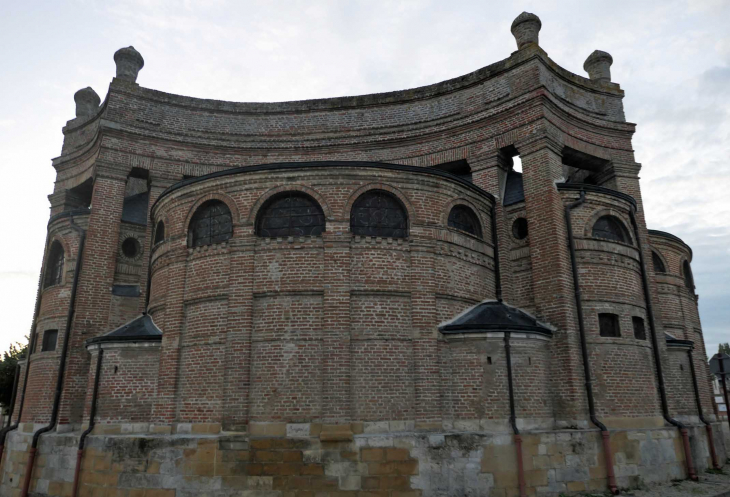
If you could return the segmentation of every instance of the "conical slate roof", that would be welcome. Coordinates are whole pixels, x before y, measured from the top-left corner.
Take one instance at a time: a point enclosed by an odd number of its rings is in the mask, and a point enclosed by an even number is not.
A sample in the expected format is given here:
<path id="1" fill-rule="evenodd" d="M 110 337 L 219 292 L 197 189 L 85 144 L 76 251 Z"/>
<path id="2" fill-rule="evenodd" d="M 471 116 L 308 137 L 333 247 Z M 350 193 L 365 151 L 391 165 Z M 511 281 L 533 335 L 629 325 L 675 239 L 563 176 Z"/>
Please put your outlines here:
<path id="1" fill-rule="evenodd" d="M 444 334 L 486 331 L 503 331 L 534 332 L 546 335 L 552 335 L 551 329 L 538 321 L 534 317 L 522 310 L 499 301 L 484 301 L 468 309 L 456 317 L 439 325 L 439 330 Z"/>
<path id="2" fill-rule="evenodd" d="M 670 334 L 665 331 L 665 338 L 667 346 L 686 347 L 694 347 L 694 342 L 690 340 L 679 339 Z"/>
<path id="3" fill-rule="evenodd" d="M 143 314 L 133 320 L 104 335 L 87 340 L 87 345 L 106 342 L 133 341 L 150 341 L 161 340 L 162 336 L 162 332 L 155 324 L 150 316 L 146 314 Z"/>

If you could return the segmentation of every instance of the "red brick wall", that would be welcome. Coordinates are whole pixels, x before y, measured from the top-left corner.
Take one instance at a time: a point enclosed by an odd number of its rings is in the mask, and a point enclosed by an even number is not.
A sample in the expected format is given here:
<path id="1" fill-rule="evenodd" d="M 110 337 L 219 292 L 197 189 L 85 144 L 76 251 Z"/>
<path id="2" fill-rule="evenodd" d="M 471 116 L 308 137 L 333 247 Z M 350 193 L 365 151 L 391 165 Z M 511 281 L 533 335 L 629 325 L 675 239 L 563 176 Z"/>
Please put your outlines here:
<path id="1" fill-rule="evenodd" d="M 266 172 L 195 184 L 164 198 L 154 211 L 155 218 L 165 218 L 168 240 L 154 248 L 151 315 L 167 334 L 179 335 L 175 342 L 163 342 L 163 356 L 179 357 L 178 373 L 160 377 L 178 392 L 178 422 L 220 422 L 226 411 L 249 409 L 252 421 L 301 421 L 328 418 L 330 405 L 341 406 L 357 420 L 412 419 L 416 416 L 416 391 L 424 404 L 422 419 L 438 418 L 438 381 L 414 374 L 419 366 L 425 375 L 438 375 L 435 325 L 454 314 L 438 315 L 436 301 L 461 303 L 453 310 L 495 296 L 490 225 L 485 221 L 483 241 L 445 227 L 449 205 L 460 198 L 479 209 L 483 219 L 489 220 L 490 199 L 445 178 L 393 171 L 347 168 L 328 172 L 326 180 L 318 170 L 298 169 L 292 188 L 311 188 L 330 216 L 326 236 L 288 240 L 255 238 L 251 232 L 261 197 L 250 193 L 265 191 L 264 185 L 276 185 L 279 190 L 286 189 L 288 173 Z M 396 192 L 409 210 L 410 236 L 405 240 L 349 236 L 349 207 L 368 183 Z M 221 246 L 186 249 L 186 221 L 212 185 L 231 202 L 232 211 L 241 213 L 241 221 L 234 217 L 234 237 Z M 252 250 L 252 272 L 231 279 L 231 257 L 245 257 L 246 250 Z M 225 386 L 231 374 L 251 382 L 231 391 Z M 183 305 L 184 321 L 171 321 L 171 309 Z M 240 355 L 226 351 L 227 343 L 240 343 Z M 340 382 L 351 382 L 351 388 L 338 392 Z M 417 315 L 420 340 L 414 343 Z M 342 231 L 348 235 L 341 243 L 336 238 Z M 340 176 L 352 178 L 348 182 L 332 180 Z M 242 305 L 250 309 L 250 314 L 238 312 Z M 161 372 L 173 367 L 161 363 Z M 172 271 L 183 271 L 175 280 Z M 246 422 L 239 413 L 235 422 Z M 234 309 L 228 301 L 238 299 Z"/>
<path id="2" fill-rule="evenodd" d="M 139 423 L 150 422 L 152 407 L 157 391 L 159 356 L 159 345 L 147 342 L 138 344 L 105 344 L 101 372 L 97 402 L 96 423 Z M 91 364 L 84 416 L 89 417 L 99 349 L 91 349 Z"/>

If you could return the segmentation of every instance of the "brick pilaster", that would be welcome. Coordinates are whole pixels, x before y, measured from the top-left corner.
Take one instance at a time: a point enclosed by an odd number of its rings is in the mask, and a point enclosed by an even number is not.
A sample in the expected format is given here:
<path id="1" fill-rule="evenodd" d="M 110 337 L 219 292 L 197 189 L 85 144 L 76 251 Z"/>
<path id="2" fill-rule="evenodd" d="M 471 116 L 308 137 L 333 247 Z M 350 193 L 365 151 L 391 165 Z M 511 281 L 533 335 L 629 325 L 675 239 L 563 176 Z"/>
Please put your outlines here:
<path id="1" fill-rule="evenodd" d="M 517 144 L 523 168 L 523 180 L 530 241 L 530 252 L 535 305 L 537 315 L 558 328 L 554 334 L 551 345 L 553 358 L 552 386 L 556 401 L 556 421 L 573 425 L 576 419 L 585 419 L 585 392 L 574 298 L 574 292 L 562 198 L 555 184 L 562 176 L 561 145 L 547 136 Z"/>
<path id="2" fill-rule="evenodd" d="M 81 420 L 86 392 L 89 356 L 84 346 L 85 340 L 99 335 L 108 331 L 111 294 L 117 257 L 119 240 L 119 232 L 126 182 L 126 172 L 97 165 L 98 169 L 95 178 L 91 203 L 91 210 L 86 238 L 77 296 L 76 309 L 71 333 L 62 401 L 59 416 L 59 424 L 77 423 Z"/>
<path id="3" fill-rule="evenodd" d="M 242 227 L 238 231 L 249 230 L 241 236 L 230 241 L 231 253 L 229 282 L 228 329 L 226 335 L 225 360 L 224 403 L 223 422 L 225 430 L 240 430 L 250 419 L 251 374 L 252 356 L 253 308 L 255 246 L 256 240 L 251 227 Z"/>
<path id="4" fill-rule="evenodd" d="M 350 248 L 351 235 L 348 226 L 334 226 L 322 235 L 324 242 L 324 279 L 325 283 L 323 302 L 323 389 L 322 414 L 324 422 L 339 423 L 346 422 L 352 419 L 350 324 L 350 267 L 351 263 Z"/>
<path id="5" fill-rule="evenodd" d="M 441 421 L 440 396 L 440 379 L 437 325 L 438 321 L 435 274 L 436 258 L 434 243 L 416 239 L 410 246 L 411 268 L 411 293 L 413 356 L 415 375 L 414 379 L 415 391 L 415 417 L 418 422 Z"/>

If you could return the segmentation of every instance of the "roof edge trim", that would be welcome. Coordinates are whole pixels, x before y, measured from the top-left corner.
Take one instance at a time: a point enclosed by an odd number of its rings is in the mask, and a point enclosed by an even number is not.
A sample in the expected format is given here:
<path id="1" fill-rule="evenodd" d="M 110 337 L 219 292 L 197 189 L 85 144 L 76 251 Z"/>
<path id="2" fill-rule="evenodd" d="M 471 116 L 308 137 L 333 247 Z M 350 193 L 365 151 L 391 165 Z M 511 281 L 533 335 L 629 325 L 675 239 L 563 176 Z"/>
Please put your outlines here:
<path id="1" fill-rule="evenodd" d="M 379 162 L 357 161 L 315 161 L 311 162 L 290 162 L 263 164 L 250 166 L 244 166 L 218 171 L 201 176 L 187 179 L 174 184 L 163 191 L 158 197 L 149 212 L 154 211 L 159 201 L 171 193 L 187 186 L 212 179 L 233 175 L 255 172 L 312 168 L 335 168 L 340 167 L 385 169 L 422 174 L 429 174 L 446 178 L 468 188 L 490 200 L 493 206 L 496 201 L 493 195 L 468 181 L 452 174 L 432 167 L 425 167 Z"/>

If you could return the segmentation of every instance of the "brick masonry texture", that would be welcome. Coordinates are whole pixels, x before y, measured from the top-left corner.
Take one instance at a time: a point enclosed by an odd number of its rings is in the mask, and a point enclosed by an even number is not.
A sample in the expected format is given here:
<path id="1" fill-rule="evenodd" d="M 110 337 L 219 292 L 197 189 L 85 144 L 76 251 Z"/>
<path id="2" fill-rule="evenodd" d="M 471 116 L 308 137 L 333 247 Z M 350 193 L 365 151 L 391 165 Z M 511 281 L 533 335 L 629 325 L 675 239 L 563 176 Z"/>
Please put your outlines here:
<path id="1" fill-rule="evenodd" d="M 711 466 L 707 437 L 695 403 L 688 352 L 693 354 L 703 413 L 713 423 L 719 461 L 726 461 L 726 443 L 714 411 L 695 289 L 685 283 L 693 252 L 679 238 L 645 228 L 639 177 L 631 141 L 636 125 L 625 121 L 620 85 L 600 78 L 589 79 L 564 71 L 538 46 L 535 20 L 515 31 L 523 42 L 510 57 L 467 75 L 430 86 L 382 94 L 283 103 L 234 103 L 183 97 L 141 87 L 130 77 L 114 78 L 102 106 L 67 122 L 53 194 L 45 257 L 55 241 L 64 248 L 61 283 L 41 289 L 35 334 L 59 329 L 57 349 L 33 352 L 20 428 L 8 435 L 1 466 L 0 495 L 18 496 L 33 431 L 49 422 L 67 324 L 69 345 L 57 431 L 42 436 L 31 484 L 33 496 L 70 496 L 78 439 L 88 425 L 99 350 L 104 350 L 95 423 L 81 467 L 80 496 L 147 497 L 331 496 L 392 497 L 460 495 L 519 496 L 515 445 L 511 427 L 504 330 L 488 328 L 453 334 L 439 333 L 439 326 L 482 301 L 497 299 L 497 275 L 505 302 L 534 315 L 551 333 L 512 329 L 510 339 L 517 427 L 522 431 L 527 496 L 550 496 L 606 489 L 607 477 L 599 432 L 589 420 L 565 212 L 584 189 L 586 201 L 571 212 L 596 414 L 608 426 L 619 487 L 686 477 L 680 433 L 663 420 L 640 259 L 645 261 L 671 415 L 689 425 L 692 455 L 699 471 Z M 309 196 L 323 210 L 325 230 L 313 236 L 261 237 L 256 224 L 269 199 L 287 191 Z M 355 236 L 349 224 L 355 200 L 374 189 L 396 198 L 408 217 L 406 238 Z M 223 242 L 192 248 L 189 233 L 192 215 L 209 199 L 222 202 L 231 213 L 232 235 Z M 161 339 L 88 342 L 127 323 L 145 311 L 162 332 Z M 506 180 L 515 154 L 521 157 L 524 200 L 504 206 Z M 480 237 L 449 226 L 449 212 L 458 204 L 472 209 L 481 231 Z M 611 215 L 626 228 L 624 242 L 593 236 L 595 221 Z M 127 198 L 147 192 L 146 223 L 129 220 Z M 598 317 L 602 312 L 618 315 L 620 336 L 600 336 Z M 67 322 L 74 270 L 82 258 L 73 322 Z M 527 237 L 516 237 L 512 224 L 519 218 L 527 220 Z M 644 320 L 647 338 L 634 337 L 632 318 Z M 441 172 L 467 166 L 470 180 Z M 652 252 L 662 260 L 666 271 L 654 272 Z M 137 241 L 137 253 L 124 252 L 123 241 Z M 87 232 L 83 255 L 79 255 L 80 230 Z M 629 217 L 635 208 L 639 241 Z M 665 333 L 688 343 L 666 343 Z"/>

